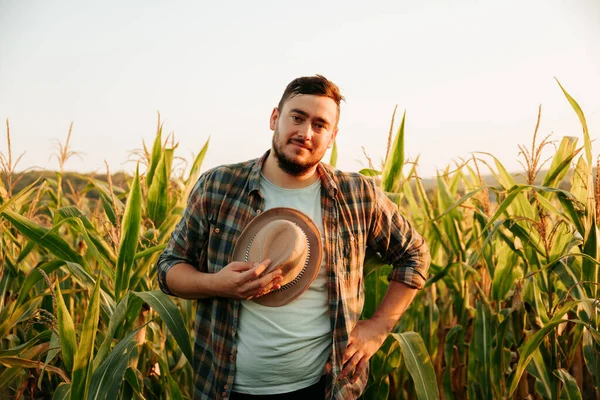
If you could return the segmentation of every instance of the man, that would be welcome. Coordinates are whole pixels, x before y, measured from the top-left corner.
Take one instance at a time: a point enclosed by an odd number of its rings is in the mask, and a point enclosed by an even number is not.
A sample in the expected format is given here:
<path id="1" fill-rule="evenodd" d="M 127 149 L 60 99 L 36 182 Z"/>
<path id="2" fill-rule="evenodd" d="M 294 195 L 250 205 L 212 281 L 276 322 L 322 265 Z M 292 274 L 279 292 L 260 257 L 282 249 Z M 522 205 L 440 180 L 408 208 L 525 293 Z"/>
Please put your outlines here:
<path id="1" fill-rule="evenodd" d="M 354 399 L 360 396 L 367 382 L 369 359 L 380 347 L 416 294 L 424 285 L 429 262 L 429 252 L 424 240 L 398 212 L 397 208 L 370 179 L 354 173 L 343 173 L 320 162 L 337 136 L 342 97 L 337 86 L 321 75 L 295 79 L 287 86 L 278 105 L 271 113 L 269 129 L 273 130 L 272 148 L 260 158 L 239 164 L 218 167 L 203 174 L 190 194 L 187 207 L 158 263 L 158 276 L 161 289 L 166 293 L 198 301 L 195 331 L 195 398 L 204 399 L 300 398 L 307 399 Z M 262 212 L 277 207 L 295 208 L 309 216 L 318 227 L 322 238 L 322 263 L 317 277 L 300 297 L 280 307 L 266 307 L 251 301 L 281 288 L 281 271 L 276 269 L 265 274 L 270 260 L 253 263 L 230 259 L 236 242 L 244 228 Z M 374 316 L 368 320 L 359 320 L 364 302 L 363 263 L 366 246 L 380 253 L 393 268 L 388 291 Z"/>

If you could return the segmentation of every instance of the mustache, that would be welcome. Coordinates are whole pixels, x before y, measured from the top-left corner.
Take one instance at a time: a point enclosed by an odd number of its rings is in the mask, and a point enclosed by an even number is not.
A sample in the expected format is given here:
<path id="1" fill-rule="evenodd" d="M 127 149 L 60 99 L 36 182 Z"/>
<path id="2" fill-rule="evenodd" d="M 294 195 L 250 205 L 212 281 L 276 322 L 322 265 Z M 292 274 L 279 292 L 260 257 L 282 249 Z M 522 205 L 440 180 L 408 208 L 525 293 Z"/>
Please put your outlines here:
<path id="1" fill-rule="evenodd" d="M 296 138 L 292 138 L 288 140 L 288 144 L 297 144 L 309 150 L 312 150 L 312 146 L 302 139 Z"/>

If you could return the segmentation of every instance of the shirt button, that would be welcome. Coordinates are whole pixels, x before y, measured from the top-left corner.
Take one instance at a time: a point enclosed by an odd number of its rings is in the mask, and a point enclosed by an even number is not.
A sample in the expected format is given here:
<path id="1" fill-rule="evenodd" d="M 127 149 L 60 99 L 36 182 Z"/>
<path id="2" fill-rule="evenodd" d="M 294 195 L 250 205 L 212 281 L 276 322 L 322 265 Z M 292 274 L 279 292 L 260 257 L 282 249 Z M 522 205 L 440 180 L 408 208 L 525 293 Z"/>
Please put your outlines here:
<path id="1" fill-rule="evenodd" d="M 220 229 L 219 228 L 215 228 L 214 232 L 217 233 L 221 232 L 220 231 Z"/>
<path id="2" fill-rule="evenodd" d="M 261 212 L 260 208 L 259 210 L 258 208 L 256 211 L 256 214 L 260 214 Z"/>

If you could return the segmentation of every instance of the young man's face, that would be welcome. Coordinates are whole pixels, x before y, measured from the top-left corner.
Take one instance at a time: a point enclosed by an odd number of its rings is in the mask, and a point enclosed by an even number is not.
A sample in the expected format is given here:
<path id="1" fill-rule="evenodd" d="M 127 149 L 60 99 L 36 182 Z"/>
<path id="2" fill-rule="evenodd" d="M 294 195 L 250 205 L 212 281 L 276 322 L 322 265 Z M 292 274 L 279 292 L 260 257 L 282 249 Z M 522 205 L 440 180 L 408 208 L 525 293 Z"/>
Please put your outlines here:
<path id="1" fill-rule="evenodd" d="M 284 103 L 282 110 L 274 109 L 270 121 L 270 128 L 274 130 L 272 148 L 281 169 L 288 174 L 296 176 L 304 174 L 317 164 L 324 156 L 328 148 L 333 145 L 337 132 L 337 106 L 334 100 L 328 97 L 312 95 L 297 95 L 287 99 Z"/>

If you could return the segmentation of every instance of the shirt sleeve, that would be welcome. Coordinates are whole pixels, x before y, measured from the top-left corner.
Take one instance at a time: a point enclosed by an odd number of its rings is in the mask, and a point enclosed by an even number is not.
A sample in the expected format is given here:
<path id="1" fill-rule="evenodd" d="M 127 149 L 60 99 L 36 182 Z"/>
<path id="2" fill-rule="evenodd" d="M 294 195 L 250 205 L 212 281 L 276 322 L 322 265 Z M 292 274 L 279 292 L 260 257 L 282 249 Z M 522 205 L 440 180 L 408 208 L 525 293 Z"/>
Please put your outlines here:
<path id="1" fill-rule="evenodd" d="M 169 270 L 174 266 L 181 263 L 187 263 L 200 270 L 204 268 L 201 264 L 201 254 L 207 240 L 209 224 L 206 212 L 206 197 L 205 186 L 206 176 L 201 176 L 191 191 L 185 208 L 180 219 L 171 235 L 166 247 L 159 257 L 157 264 L 157 279 L 161 290 L 166 294 L 173 295 L 167 284 L 166 277 Z"/>
<path id="2" fill-rule="evenodd" d="M 430 256 L 429 249 L 424 239 L 406 218 L 399 213 L 398 206 L 387 197 L 384 192 L 373 184 L 373 188 L 375 192 L 374 211 L 368 245 L 382 255 L 385 261 L 393 267 L 387 279 L 401 282 L 413 288 L 420 289 L 424 287 L 430 263 Z"/>

